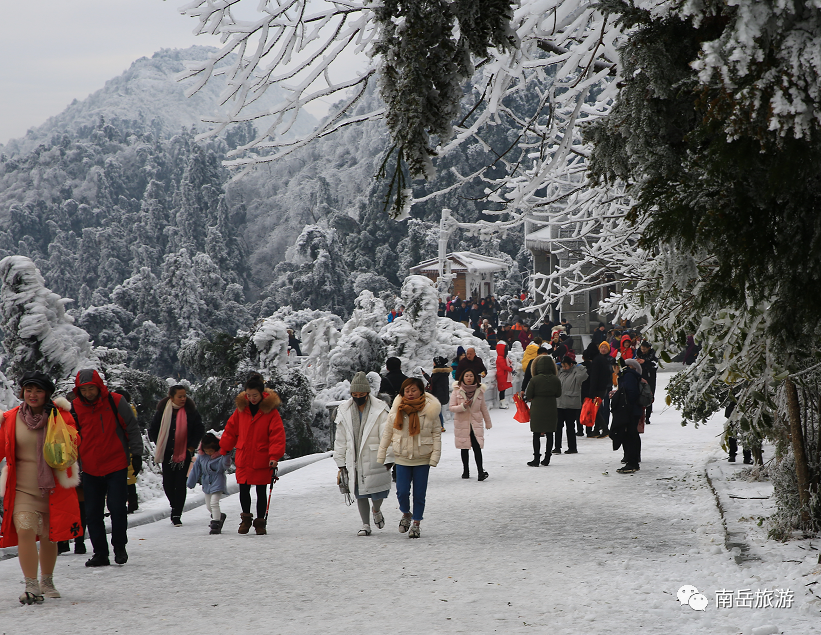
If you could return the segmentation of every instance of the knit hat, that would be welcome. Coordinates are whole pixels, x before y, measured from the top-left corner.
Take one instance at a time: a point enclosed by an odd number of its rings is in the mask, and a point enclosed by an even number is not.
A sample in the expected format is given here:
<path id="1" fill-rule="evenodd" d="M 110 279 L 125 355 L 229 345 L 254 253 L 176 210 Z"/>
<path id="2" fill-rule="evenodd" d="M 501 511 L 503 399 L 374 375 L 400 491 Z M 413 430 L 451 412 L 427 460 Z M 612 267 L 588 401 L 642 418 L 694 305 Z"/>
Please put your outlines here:
<path id="1" fill-rule="evenodd" d="M 598 346 L 598 348 L 599 352 L 605 354 L 609 354 L 610 350 L 610 346 L 609 343 L 605 342 L 601 342 Z"/>
<path id="2" fill-rule="evenodd" d="M 626 361 L 625 359 L 625 364 L 629 367 L 635 370 L 640 373 L 642 372 L 642 368 L 640 363 L 635 359 L 627 359 Z"/>
<path id="3" fill-rule="evenodd" d="M 371 393 L 371 388 L 366 375 L 364 372 L 360 371 L 355 374 L 351 382 L 349 391 L 351 394 L 356 393 Z"/>

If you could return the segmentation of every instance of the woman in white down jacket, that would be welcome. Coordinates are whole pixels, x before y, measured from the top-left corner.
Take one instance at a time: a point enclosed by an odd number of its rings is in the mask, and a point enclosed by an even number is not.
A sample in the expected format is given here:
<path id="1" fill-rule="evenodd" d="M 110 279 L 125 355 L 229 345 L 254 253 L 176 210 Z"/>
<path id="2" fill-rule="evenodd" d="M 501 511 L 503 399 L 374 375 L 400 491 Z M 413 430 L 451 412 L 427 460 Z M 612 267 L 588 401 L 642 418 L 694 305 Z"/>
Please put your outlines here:
<path id="1" fill-rule="evenodd" d="M 382 529 L 386 523 L 380 507 L 388 496 L 391 486 L 390 468 L 393 463 L 393 450 L 389 449 L 384 466 L 377 461 L 381 436 L 388 423 L 389 409 L 383 400 L 372 397 L 366 374 L 359 371 L 353 378 L 350 388 L 351 398 L 339 406 L 337 413 L 337 427 L 334 448 L 334 459 L 341 472 L 345 469 L 363 524 L 357 535 L 362 536 L 371 536 L 369 499 L 371 501 L 373 520 L 377 528 Z"/>

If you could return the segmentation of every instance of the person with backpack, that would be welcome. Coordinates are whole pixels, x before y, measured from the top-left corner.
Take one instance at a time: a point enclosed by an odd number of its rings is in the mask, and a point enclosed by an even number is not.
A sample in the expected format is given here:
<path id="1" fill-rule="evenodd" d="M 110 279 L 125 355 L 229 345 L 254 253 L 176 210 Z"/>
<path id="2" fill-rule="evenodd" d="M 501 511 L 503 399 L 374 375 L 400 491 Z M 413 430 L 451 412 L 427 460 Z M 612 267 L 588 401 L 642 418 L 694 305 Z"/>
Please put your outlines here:
<path id="1" fill-rule="evenodd" d="M 204 426 L 194 403 L 188 396 L 185 386 L 175 385 L 169 388 L 168 395 L 158 403 L 148 433 L 149 439 L 156 444 L 154 461 L 162 466 L 163 488 L 171 508 L 171 524 L 177 528 L 182 525 L 181 518 L 186 498 L 186 482 L 193 455 L 199 444 L 204 433 Z"/>
<path id="2" fill-rule="evenodd" d="M 97 371 L 92 369 L 83 369 L 76 374 L 74 392 L 76 396 L 72 403 L 72 412 L 82 439 L 79 449 L 79 457 L 82 467 L 81 481 L 84 493 L 87 527 L 94 555 L 85 563 L 87 567 L 110 566 L 108 543 L 104 521 L 105 507 L 109 510 L 111 523 L 111 540 L 116 564 L 125 564 L 128 560 L 127 550 L 127 468 L 130 461 L 135 475 L 139 474 L 142 468 L 143 443 L 139 425 L 129 403 L 120 395 L 110 393 Z"/>
<path id="3" fill-rule="evenodd" d="M 429 386 L 429 392 L 437 398 L 442 406 L 448 403 L 450 393 L 448 375 L 450 371 L 447 358 L 438 356 L 433 359 L 434 368 L 429 376 L 423 369 L 422 373 Z M 444 423 L 443 408 L 440 412 L 439 416 L 441 425 L 441 432 L 445 431 Z"/>
<path id="4" fill-rule="evenodd" d="M 618 387 L 612 397 L 611 406 L 613 416 L 610 435 L 613 440 L 613 449 L 617 450 L 620 444 L 624 449 L 624 465 L 616 471 L 621 474 L 631 474 L 640 470 L 641 437 L 638 430 L 638 426 L 643 410 L 640 400 L 642 391 L 641 365 L 634 359 L 628 359 L 618 381 Z"/>

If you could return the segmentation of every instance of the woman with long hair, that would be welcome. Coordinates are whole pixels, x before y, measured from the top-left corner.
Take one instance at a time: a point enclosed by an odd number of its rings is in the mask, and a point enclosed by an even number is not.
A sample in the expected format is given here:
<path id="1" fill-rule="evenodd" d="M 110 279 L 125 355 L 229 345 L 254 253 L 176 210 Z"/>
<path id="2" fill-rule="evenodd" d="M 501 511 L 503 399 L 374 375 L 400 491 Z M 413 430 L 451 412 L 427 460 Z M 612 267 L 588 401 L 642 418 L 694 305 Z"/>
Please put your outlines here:
<path id="1" fill-rule="evenodd" d="M 158 403 L 148 433 L 149 439 L 155 443 L 154 461 L 162 466 L 163 488 L 171 508 L 171 522 L 175 527 L 182 526 L 181 517 L 186 498 L 188 473 L 194 453 L 197 448 L 204 433 L 204 426 L 194 403 L 187 395 L 187 389 L 182 384 L 169 387 L 168 395 Z"/>
<path id="2" fill-rule="evenodd" d="M 399 525 L 400 534 L 407 532 L 410 538 L 420 538 L 420 525 L 425 507 L 427 486 L 430 468 L 437 466 L 441 453 L 441 428 L 439 417 L 441 406 L 436 398 L 425 392 L 423 382 L 417 377 L 405 379 L 389 413 L 388 422 L 381 437 L 377 460 L 381 464 L 385 463 L 388 447 L 392 446 L 396 468 L 396 482 L 398 502 L 403 515 Z M 411 513 L 410 500 L 411 487 L 413 491 L 413 509 Z"/>
<path id="3" fill-rule="evenodd" d="M 484 395 L 487 386 L 480 383 L 480 376 L 469 370 L 465 370 L 459 380 L 454 386 L 449 403 L 449 408 L 454 414 L 454 437 L 456 448 L 461 450 L 461 455 L 463 467 L 462 479 L 469 479 L 469 451 L 473 449 L 479 481 L 483 481 L 488 478 L 488 473 L 484 471 L 482 451 L 484 444 L 484 430 L 493 428 Z"/>
<path id="4" fill-rule="evenodd" d="M 267 534 L 266 505 L 266 486 L 272 481 L 272 472 L 285 452 L 286 437 L 282 420 L 278 410 L 281 400 L 275 391 L 266 388 L 263 376 L 253 373 L 245 383 L 245 389 L 236 398 L 236 409 L 229 419 L 220 441 L 220 452 L 225 455 L 235 449 L 236 480 L 240 488 L 241 520 L 238 533 L 247 534 L 253 524 L 257 536 Z M 256 488 L 256 520 L 251 513 L 251 487 Z"/>

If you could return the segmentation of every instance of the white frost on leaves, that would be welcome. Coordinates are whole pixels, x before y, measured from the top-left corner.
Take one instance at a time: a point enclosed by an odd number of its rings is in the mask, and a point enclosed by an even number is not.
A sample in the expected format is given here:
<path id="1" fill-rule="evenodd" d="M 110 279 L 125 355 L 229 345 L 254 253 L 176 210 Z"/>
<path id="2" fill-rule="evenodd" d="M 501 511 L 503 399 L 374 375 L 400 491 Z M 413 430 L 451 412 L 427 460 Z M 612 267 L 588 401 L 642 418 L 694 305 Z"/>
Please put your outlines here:
<path id="1" fill-rule="evenodd" d="M 326 317 L 320 317 L 306 324 L 301 330 L 302 342 L 302 354 L 309 357 L 306 373 L 316 383 L 326 385 L 330 364 L 330 352 L 336 346 L 339 339 L 339 332 L 333 319 Z"/>

